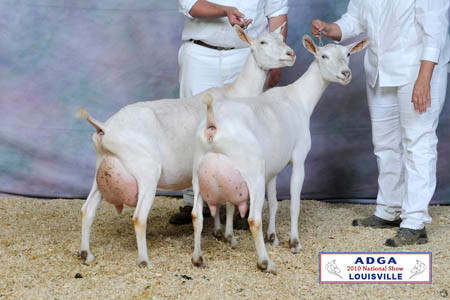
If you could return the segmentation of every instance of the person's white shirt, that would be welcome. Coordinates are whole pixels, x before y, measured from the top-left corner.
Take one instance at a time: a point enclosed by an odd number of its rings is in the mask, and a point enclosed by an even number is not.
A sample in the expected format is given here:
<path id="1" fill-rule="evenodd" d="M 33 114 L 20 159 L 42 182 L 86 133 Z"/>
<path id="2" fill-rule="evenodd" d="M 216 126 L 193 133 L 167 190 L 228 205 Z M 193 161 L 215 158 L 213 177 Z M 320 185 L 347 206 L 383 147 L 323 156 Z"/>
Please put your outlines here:
<path id="1" fill-rule="evenodd" d="M 367 81 L 373 88 L 378 78 L 380 86 L 399 86 L 416 81 L 421 59 L 447 65 L 450 58 L 450 39 L 448 35 L 450 0 L 378 0 L 374 1 L 364 0 L 350 0 L 347 11 L 336 23 L 342 31 L 342 41 L 366 32 L 370 40 L 364 63 L 366 72 Z"/>
<path id="2" fill-rule="evenodd" d="M 179 9 L 186 17 L 184 28 L 182 34 L 182 39 L 186 41 L 191 39 L 196 40 L 200 40 L 208 44 L 215 46 L 231 48 L 244 48 L 249 47 L 239 39 L 229 22 L 227 17 L 212 19 L 205 19 L 193 18 L 189 13 L 191 9 L 198 0 L 179 0 Z M 251 36 L 257 36 L 268 30 L 268 18 L 276 17 L 288 13 L 288 0 L 207 0 L 210 2 L 217 4 L 235 7 L 244 14 L 246 19 L 253 19 L 252 23 L 248 26 L 247 33 Z"/>

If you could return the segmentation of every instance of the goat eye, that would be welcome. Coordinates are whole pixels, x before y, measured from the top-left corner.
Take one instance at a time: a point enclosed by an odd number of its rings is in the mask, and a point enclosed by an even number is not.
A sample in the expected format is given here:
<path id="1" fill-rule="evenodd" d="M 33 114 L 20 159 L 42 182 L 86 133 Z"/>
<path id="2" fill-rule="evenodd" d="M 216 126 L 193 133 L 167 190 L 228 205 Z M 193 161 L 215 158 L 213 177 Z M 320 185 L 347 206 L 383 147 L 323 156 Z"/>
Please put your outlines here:
<path id="1" fill-rule="evenodd" d="M 322 59 L 328 59 L 328 56 L 324 55 L 322 55 Z"/>
<path id="2" fill-rule="evenodd" d="M 347 57 L 351 56 L 350 55 L 350 53 L 348 53 Z"/>
<path id="3" fill-rule="evenodd" d="M 260 44 L 263 45 L 267 43 L 265 41 L 261 41 Z"/>

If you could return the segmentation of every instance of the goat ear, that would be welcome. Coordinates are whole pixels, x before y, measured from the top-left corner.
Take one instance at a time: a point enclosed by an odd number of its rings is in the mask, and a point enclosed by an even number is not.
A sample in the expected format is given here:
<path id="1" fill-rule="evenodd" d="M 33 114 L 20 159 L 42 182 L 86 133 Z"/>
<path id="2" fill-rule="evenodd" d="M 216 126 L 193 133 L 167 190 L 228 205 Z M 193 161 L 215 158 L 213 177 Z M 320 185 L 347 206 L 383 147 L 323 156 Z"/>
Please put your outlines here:
<path id="1" fill-rule="evenodd" d="M 364 39 L 364 40 L 357 42 L 354 43 L 347 46 L 351 54 L 358 52 L 364 49 L 368 46 L 369 42 L 369 39 Z"/>
<path id="2" fill-rule="evenodd" d="M 240 39 L 241 40 L 246 43 L 246 44 L 251 45 L 251 39 L 240 26 L 236 25 L 233 26 L 237 34 Z"/>
<path id="3" fill-rule="evenodd" d="M 302 39 L 303 46 L 311 53 L 314 55 L 318 54 L 317 53 L 317 47 L 316 45 L 310 36 L 306 35 L 304 35 Z"/>
<path id="4" fill-rule="evenodd" d="M 283 32 L 286 25 L 286 22 L 282 22 L 284 23 L 281 25 L 272 32 L 282 34 L 282 32 Z"/>

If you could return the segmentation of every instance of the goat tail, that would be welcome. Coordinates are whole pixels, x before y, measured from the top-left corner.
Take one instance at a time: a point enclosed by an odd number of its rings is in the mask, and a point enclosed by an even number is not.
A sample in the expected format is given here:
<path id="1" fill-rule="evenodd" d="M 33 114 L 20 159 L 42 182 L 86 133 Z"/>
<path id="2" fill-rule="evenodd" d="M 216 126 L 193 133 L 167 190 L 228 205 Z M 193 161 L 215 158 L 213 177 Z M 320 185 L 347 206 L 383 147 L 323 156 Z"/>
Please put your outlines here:
<path id="1" fill-rule="evenodd" d="M 207 113 L 206 117 L 207 117 L 206 127 L 204 133 L 204 134 L 206 138 L 209 143 L 212 142 L 217 130 L 216 124 L 214 116 L 213 105 L 213 97 L 208 93 L 204 96 L 203 103 L 207 105 Z"/>
<path id="2" fill-rule="evenodd" d="M 88 121 L 89 123 L 95 127 L 97 134 L 102 135 L 104 135 L 106 131 L 106 126 L 101 122 L 91 117 L 85 108 L 81 108 L 76 112 L 75 117 L 84 119 Z"/>

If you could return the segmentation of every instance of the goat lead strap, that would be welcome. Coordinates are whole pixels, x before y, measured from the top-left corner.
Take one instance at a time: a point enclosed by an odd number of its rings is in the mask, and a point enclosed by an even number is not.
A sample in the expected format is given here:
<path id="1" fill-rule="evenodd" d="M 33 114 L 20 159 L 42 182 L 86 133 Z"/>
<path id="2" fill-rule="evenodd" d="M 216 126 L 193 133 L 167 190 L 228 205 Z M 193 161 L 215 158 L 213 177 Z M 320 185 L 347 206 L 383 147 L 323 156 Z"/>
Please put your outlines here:
<path id="1" fill-rule="evenodd" d="M 247 31 L 247 26 L 248 28 L 247 21 L 249 19 L 243 18 L 242 21 L 244 24 L 243 28 L 246 33 Z"/>
<path id="2" fill-rule="evenodd" d="M 322 31 L 318 32 L 320 33 L 319 40 L 319 46 L 322 47 L 324 46 L 322 39 Z"/>

